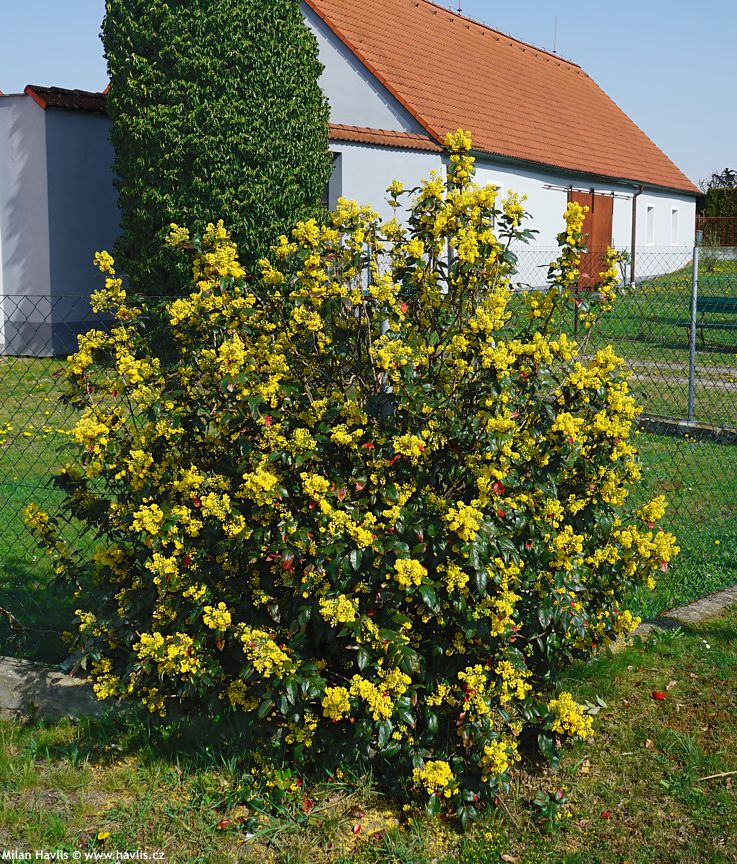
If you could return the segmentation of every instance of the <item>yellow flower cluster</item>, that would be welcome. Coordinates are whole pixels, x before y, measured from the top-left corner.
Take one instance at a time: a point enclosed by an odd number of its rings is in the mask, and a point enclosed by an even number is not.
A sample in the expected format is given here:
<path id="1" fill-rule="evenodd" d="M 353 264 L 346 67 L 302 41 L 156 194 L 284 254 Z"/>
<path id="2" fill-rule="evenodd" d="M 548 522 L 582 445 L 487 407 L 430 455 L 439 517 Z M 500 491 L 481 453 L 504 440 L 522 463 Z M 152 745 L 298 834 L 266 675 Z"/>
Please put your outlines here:
<path id="1" fill-rule="evenodd" d="M 106 699 L 123 695 L 123 689 L 119 677 L 112 672 L 112 662 L 108 657 L 103 657 L 93 663 L 90 672 L 92 683 L 93 691 L 98 699 L 102 701 Z"/>
<path id="2" fill-rule="evenodd" d="M 349 714 L 351 708 L 349 691 L 345 688 L 341 687 L 327 687 L 324 692 L 322 703 L 324 717 L 334 721 L 340 721 Z"/>
<path id="3" fill-rule="evenodd" d="M 441 760 L 433 760 L 426 762 L 422 767 L 413 769 L 413 780 L 415 784 L 424 788 L 425 792 L 429 795 L 441 794 L 445 797 L 451 797 L 457 781 L 448 762 Z"/>
<path id="4" fill-rule="evenodd" d="M 520 760 L 517 743 L 514 739 L 506 740 L 493 740 L 483 748 L 483 753 L 479 763 L 482 770 L 482 780 L 487 781 L 491 778 L 495 778 L 507 772 L 513 763 Z"/>
<path id="5" fill-rule="evenodd" d="M 133 649 L 141 662 L 153 661 L 161 674 L 170 675 L 190 676 L 200 671 L 200 664 L 194 650 L 194 644 L 192 639 L 187 633 L 179 633 L 169 636 L 164 636 L 160 631 L 149 634 L 145 633 L 141 634 L 139 642 L 134 645 Z"/>
<path id="6" fill-rule="evenodd" d="M 152 535 L 158 534 L 165 515 L 157 503 L 143 505 L 135 512 L 131 526 L 131 531 L 144 531 Z"/>
<path id="7" fill-rule="evenodd" d="M 577 704 L 569 692 L 561 692 L 558 697 L 548 702 L 548 709 L 554 716 L 550 727 L 553 732 L 586 738 L 593 734 L 593 719 L 589 716 L 585 715 L 583 706 Z"/>
<path id="8" fill-rule="evenodd" d="M 351 681 L 350 694 L 364 701 L 367 708 L 374 720 L 387 719 L 391 717 L 394 709 L 394 705 L 387 690 L 389 686 L 379 687 L 359 675 L 354 675 Z"/>
<path id="9" fill-rule="evenodd" d="M 666 509 L 666 501 L 664 496 L 660 495 L 653 499 L 638 510 L 638 514 L 643 521 L 651 525 L 660 520 L 664 516 Z"/>
<path id="10" fill-rule="evenodd" d="M 481 526 L 481 522 L 483 518 L 483 513 L 472 503 L 468 505 L 461 501 L 458 501 L 455 507 L 449 507 L 447 512 L 444 518 L 448 525 L 449 530 L 454 532 L 463 540 L 467 541 L 474 540 Z"/>
<path id="11" fill-rule="evenodd" d="M 619 636 L 628 636 L 635 632 L 635 631 L 642 621 L 641 617 L 633 615 L 629 610 L 624 610 L 616 618 L 613 625 L 614 633 Z"/>
<path id="12" fill-rule="evenodd" d="M 279 677 L 294 669 L 295 662 L 284 649 L 277 644 L 275 634 L 264 630 L 247 626 L 242 626 L 238 633 L 245 655 L 252 664 L 255 670 L 264 678 Z"/>
<path id="13" fill-rule="evenodd" d="M 424 578 L 427 574 L 427 570 L 421 562 L 411 559 L 401 559 L 395 562 L 393 575 L 395 580 L 403 590 L 407 590 L 413 586 L 419 586 Z"/>
<path id="14" fill-rule="evenodd" d="M 224 602 L 220 602 L 217 607 L 209 606 L 205 606 L 203 612 L 203 622 L 208 628 L 218 631 L 226 631 L 231 624 L 232 620 L 232 616 L 227 606 Z"/>
<path id="15" fill-rule="evenodd" d="M 445 576 L 445 581 L 448 592 L 452 593 L 455 591 L 464 592 L 469 580 L 469 576 L 456 564 L 452 562 L 444 566 Z"/>
<path id="16" fill-rule="evenodd" d="M 342 624 L 355 622 L 356 618 L 356 609 L 354 603 L 345 595 L 342 594 L 335 598 L 321 598 L 319 602 L 320 612 L 322 616 L 332 627 L 336 628 Z"/>

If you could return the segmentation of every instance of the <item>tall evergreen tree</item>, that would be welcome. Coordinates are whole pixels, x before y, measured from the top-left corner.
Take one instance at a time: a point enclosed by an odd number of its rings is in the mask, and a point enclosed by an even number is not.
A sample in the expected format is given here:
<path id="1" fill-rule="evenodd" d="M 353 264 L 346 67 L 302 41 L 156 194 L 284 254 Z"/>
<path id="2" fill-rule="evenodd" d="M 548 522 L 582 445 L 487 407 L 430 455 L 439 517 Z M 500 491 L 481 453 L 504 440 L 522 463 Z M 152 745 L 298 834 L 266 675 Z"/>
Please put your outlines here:
<path id="1" fill-rule="evenodd" d="M 150 293 L 176 293 L 179 289 L 163 239 L 172 221 L 199 231 L 209 222 L 223 219 L 240 247 L 244 263 L 253 265 L 296 220 L 316 215 L 331 168 L 327 131 L 329 108 L 317 81 L 322 71 L 315 38 L 302 19 L 299 0 L 107 0 L 102 32 L 111 85 L 108 101 L 123 233 L 116 248 L 117 260 L 135 288 Z"/>

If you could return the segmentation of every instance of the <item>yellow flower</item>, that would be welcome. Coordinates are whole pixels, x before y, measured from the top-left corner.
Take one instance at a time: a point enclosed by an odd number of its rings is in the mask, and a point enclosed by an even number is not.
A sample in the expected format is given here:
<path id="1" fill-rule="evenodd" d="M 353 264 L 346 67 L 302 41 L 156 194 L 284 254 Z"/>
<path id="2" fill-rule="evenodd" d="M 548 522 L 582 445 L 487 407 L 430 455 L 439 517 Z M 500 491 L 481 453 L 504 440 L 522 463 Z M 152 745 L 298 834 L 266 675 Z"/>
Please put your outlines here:
<path id="1" fill-rule="evenodd" d="M 280 677 L 294 669 L 294 661 L 284 649 L 279 647 L 276 643 L 274 634 L 264 630 L 243 625 L 238 633 L 245 654 L 252 664 L 255 670 L 264 678 L 275 676 Z"/>
<path id="2" fill-rule="evenodd" d="M 426 568 L 418 561 L 410 559 L 399 559 L 394 566 L 394 577 L 402 589 L 406 590 L 413 586 L 419 586 L 427 573 Z"/>
<path id="3" fill-rule="evenodd" d="M 203 613 L 203 623 L 212 630 L 221 631 L 225 631 L 230 625 L 232 620 L 232 616 L 225 603 L 220 602 L 217 607 L 205 606 Z"/>
<path id="4" fill-rule="evenodd" d="M 551 731 L 584 738 L 589 737 L 593 734 L 593 721 L 591 717 L 584 714 L 584 707 L 575 702 L 570 692 L 561 692 L 558 697 L 549 701 L 547 707 L 553 715 L 553 720 L 551 724 Z"/>
<path id="5" fill-rule="evenodd" d="M 356 610 L 354 604 L 345 595 L 341 594 L 337 598 L 325 599 L 320 599 L 319 603 L 321 616 L 333 627 L 337 627 L 341 624 L 350 623 L 356 620 Z"/>
<path id="6" fill-rule="evenodd" d="M 351 708 L 348 690 L 342 687 L 326 687 L 322 701 L 323 716 L 334 721 L 339 721 L 349 714 Z"/>
<path id="7" fill-rule="evenodd" d="M 461 501 L 458 501 L 455 507 L 450 507 L 447 512 L 444 518 L 447 523 L 450 530 L 458 534 L 461 539 L 467 541 L 475 539 L 482 522 L 483 516 L 483 512 L 474 505 L 475 501 L 468 505 Z"/>
<path id="8" fill-rule="evenodd" d="M 422 786 L 428 795 L 441 794 L 448 798 L 454 793 L 457 782 L 449 764 L 443 760 L 433 760 L 426 762 L 422 767 L 413 769 L 413 780 L 416 785 Z"/>

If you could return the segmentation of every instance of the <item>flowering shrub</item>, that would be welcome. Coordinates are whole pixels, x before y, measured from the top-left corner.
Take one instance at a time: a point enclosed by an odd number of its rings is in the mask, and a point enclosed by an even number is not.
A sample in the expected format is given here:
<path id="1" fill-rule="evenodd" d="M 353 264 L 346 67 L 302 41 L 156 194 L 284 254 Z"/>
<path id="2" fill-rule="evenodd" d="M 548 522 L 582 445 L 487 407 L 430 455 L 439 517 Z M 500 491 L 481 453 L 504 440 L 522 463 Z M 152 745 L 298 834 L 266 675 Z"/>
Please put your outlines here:
<path id="1" fill-rule="evenodd" d="M 636 453 L 628 439 L 636 413 L 621 362 L 610 348 L 584 358 L 559 326 L 584 247 L 582 207 L 570 204 L 547 291 L 513 295 L 514 244 L 529 237 L 521 199 L 474 185 L 469 136 L 460 132 L 447 139 L 451 154 L 447 180 L 435 176 L 408 194 L 396 183 L 389 190 L 393 206 L 409 198 L 409 216 L 382 224 L 373 211 L 342 200 L 329 225 L 303 222 L 261 264 L 261 279 L 248 282 L 224 226 L 211 226 L 200 239 L 173 225 L 170 243 L 194 257 L 192 292 L 167 304 L 167 326 L 152 337 L 146 311 L 128 300 L 108 255 L 97 256 L 107 284 L 92 302 L 117 320 L 109 333 L 88 332 L 69 363 L 70 398 L 82 413 L 70 435 L 76 458 L 63 475 L 70 511 L 95 529 L 102 542 L 92 561 L 82 563 L 55 547 L 66 569 L 90 568 L 99 592 L 81 603 L 79 647 L 90 659 L 97 697 L 139 699 L 152 711 L 236 712 L 253 730 L 254 746 L 280 749 L 292 765 L 334 767 L 347 760 L 371 763 L 376 779 L 425 795 L 431 810 L 450 804 L 464 820 L 507 783 L 527 729 L 546 751 L 557 736 L 591 734 L 591 720 L 568 694 L 548 695 L 561 667 L 638 624 L 621 605 L 628 590 L 651 581 L 675 552 L 673 536 L 653 529 L 665 506 L 661 498 L 634 512 L 627 494 L 641 474 Z M 598 293 L 608 303 L 617 278 L 614 252 Z M 53 522 L 35 510 L 29 517 L 54 549 Z"/>

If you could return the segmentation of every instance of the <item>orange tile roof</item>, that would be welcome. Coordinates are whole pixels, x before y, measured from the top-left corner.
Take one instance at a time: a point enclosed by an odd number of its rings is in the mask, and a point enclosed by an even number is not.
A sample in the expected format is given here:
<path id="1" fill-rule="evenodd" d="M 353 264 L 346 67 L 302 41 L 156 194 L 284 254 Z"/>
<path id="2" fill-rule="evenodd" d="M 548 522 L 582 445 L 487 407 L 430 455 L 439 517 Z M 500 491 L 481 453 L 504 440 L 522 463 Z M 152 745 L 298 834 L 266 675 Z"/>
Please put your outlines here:
<path id="1" fill-rule="evenodd" d="M 695 194 L 699 192 L 689 179 L 624 113 L 578 65 L 489 28 L 427 0 L 305 0 L 311 8 L 437 142 L 442 142 L 446 133 L 461 127 L 472 132 L 475 148 L 481 152 L 602 177 L 634 181 Z"/>
<path id="2" fill-rule="evenodd" d="M 405 149 L 420 150 L 434 152 L 441 152 L 442 148 L 427 135 L 395 131 L 334 124 L 329 125 L 329 140 L 379 145 Z"/>

